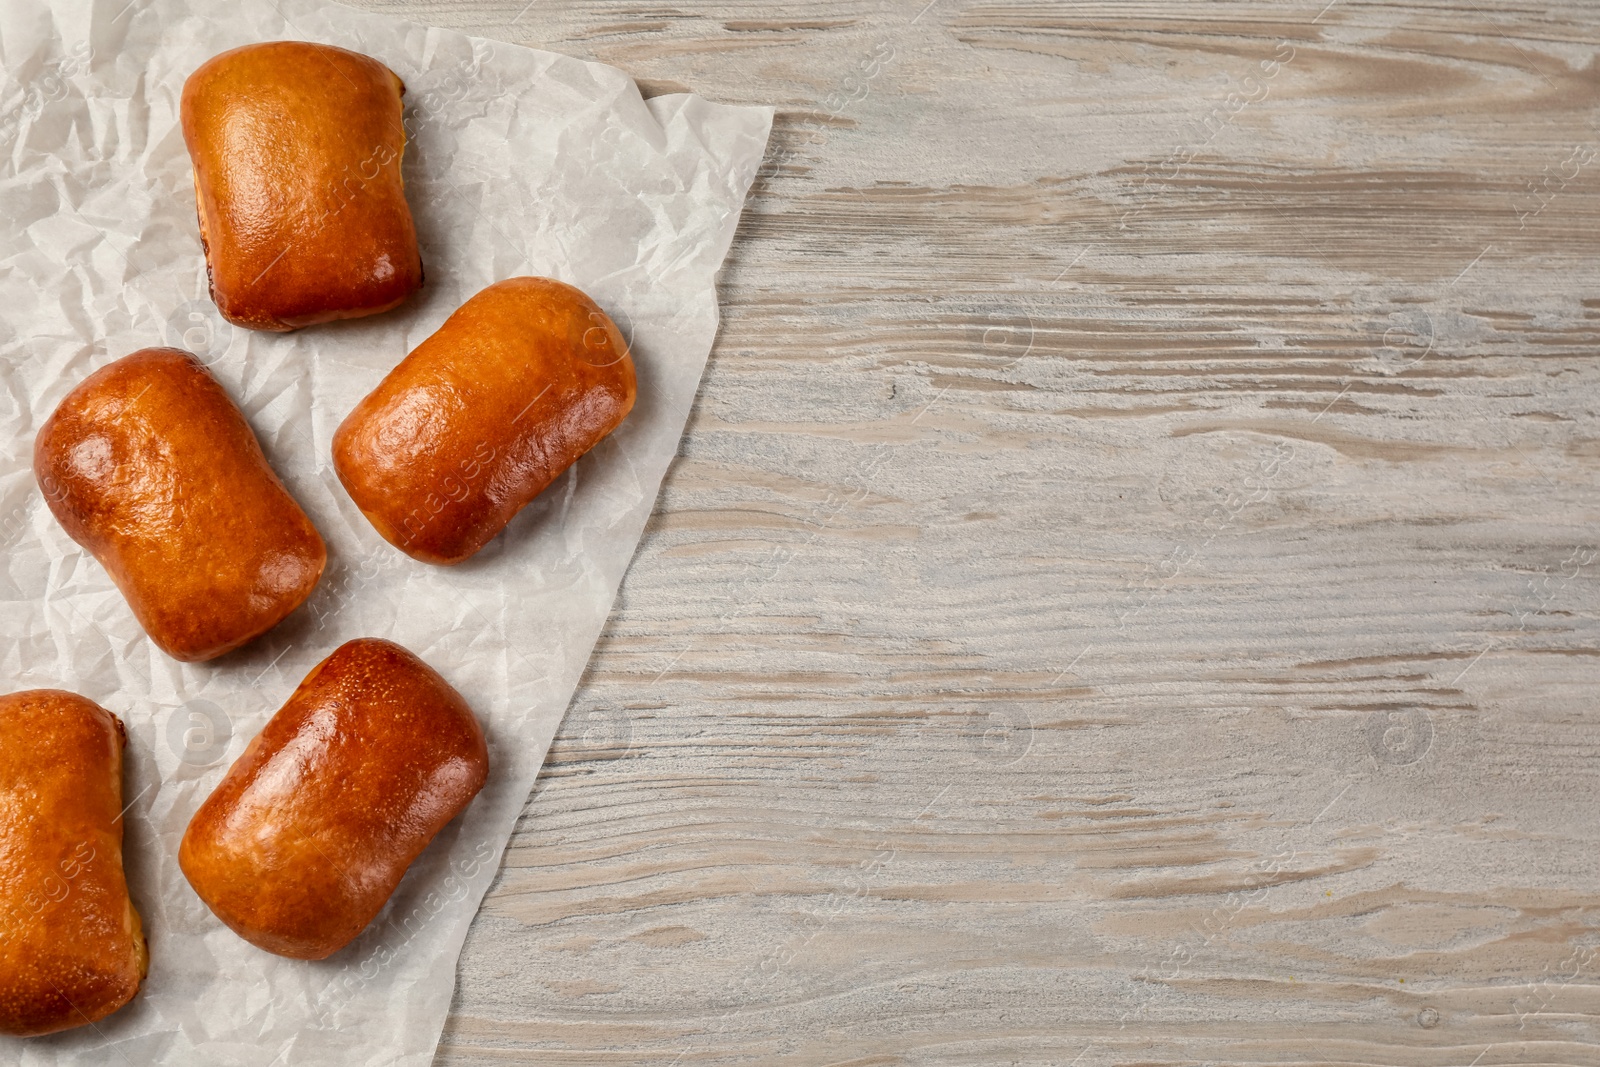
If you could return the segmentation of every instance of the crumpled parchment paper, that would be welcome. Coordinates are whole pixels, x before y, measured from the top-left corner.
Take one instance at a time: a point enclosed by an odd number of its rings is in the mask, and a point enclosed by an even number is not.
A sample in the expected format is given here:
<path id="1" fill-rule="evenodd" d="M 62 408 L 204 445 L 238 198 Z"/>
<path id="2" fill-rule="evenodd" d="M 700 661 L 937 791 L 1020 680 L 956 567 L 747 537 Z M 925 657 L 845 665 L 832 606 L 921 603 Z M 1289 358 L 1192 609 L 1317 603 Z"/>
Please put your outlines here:
<path id="1" fill-rule="evenodd" d="M 93 1026 L 27 1042 L 0 1037 L 0 1061 L 34 1065 L 429 1065 L 450 1004 L 460 946 L 603 624 L 681 435 L 718 323 L 715 281 L 770 131 L 771 111 L 675 95 L 644 101 L 627 75 L 608 67 L 306 0 L 5 0 L 0 6 L 0 607 L 4 691 L 56 686 L 86 695 L 121 717 L 129 729 L 125 863 L 153 958 L 146 986 L 126 1008 Z M 492 768 L 487 788 L 414 865 L 382 916 L 354 943 L 325 962 L 288 961 L 250 947 L 209 914 L 180 874 L 176 846 L 193 811 L 308 670 L 342 641 L 361 636 L 389 637 L 420 654 L 466 696 L 488 731 Z M 50 517 L 30 470 L 34 434 L 65 393 L 95 369 L 144 346 L 183 346 L 205 359 L 253 424 L 270 460 L 329 543 L 330 565 L 314 597 L 286 622 L 242 650 L 209 664 L 178 664 L 152 646 L 103 570 Z M 427 270 L 424 291 L 394 313 L 277 336 L 229 327 L 210 304 L 177 105 L 185 77 L 209 56 L 241 44 L 278 39 L 325 41 L 377 57 L 404 78 L 411 140 L 403 166 Z M 457 306 L 490 282 L 524 273 L 557 277 L 590 293 L 631 338 L 639 379 L 639 403 L 625 424 L 549 489 L 470 563 L 444 570 L 409 560 L 382 540 L 347 499 L 330 469 L 330 436 L 346 412 Z M 55 879 L 44 892 L 72 892 L 70 880 Z"/>

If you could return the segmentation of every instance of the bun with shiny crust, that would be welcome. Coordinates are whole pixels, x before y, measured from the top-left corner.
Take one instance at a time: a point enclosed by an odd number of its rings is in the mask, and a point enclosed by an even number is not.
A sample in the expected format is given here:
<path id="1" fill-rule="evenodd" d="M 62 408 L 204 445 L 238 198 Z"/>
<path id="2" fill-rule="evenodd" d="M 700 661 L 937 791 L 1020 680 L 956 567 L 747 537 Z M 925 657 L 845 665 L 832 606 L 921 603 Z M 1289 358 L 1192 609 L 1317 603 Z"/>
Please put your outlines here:
<path id="1" fill-rule="evenodd" d="M 220 384 L 194 356 L 176 349 L 144 349 L 101 368 L 69 393 L 37 433 L 33 467 L 50 509 L 72 539 L 89 550 L 109 573 L 152 640 L 172 657 L 191 662 L 218 657 L 276 625 L 311 594 L 326 564 L 326 549 L 316 529 L 270 468 L 248 423 Z"/>
<path id="2" fill-rule="evenodd" d="M 246 940 L 272 953 L 295 958 L 322 959 L 348 944 L 376 917 L 410 865 L 437 833 L 468 805 L 487 779 L 488 757 L 483 732 L 466 702 L 446 681 L 408 650 L 385 640 L 359 639 L 340 646 L 308 676 L 252 742 L 193 817 L 179 848 L 180 867 L 197 893 L 222 921 Z"/>
<path id="3" fill-rule="evenodd" d="M 404 193 L 401 165 L 405 144 L 401 80 L 383 64 L 367 56 L 328 45 L 286 41 L 245 46 L 217 55 L 186 80 L 180 104 L 182 130 L 193 164 L 198 217 L 214 301 L 228 321 L 254 330 L 285 331 L 313 324 L 380 313 L 398 305 L 422 285 L 423 272 L 413 220 Z"/>
<path id="4" fill-rule="evenodd" d="M 0 1033 L 22 1037 L 42 1035 L 93 1023 L 122 1007 L 135 995 L 148 971 L 148 951 L 140 917 L 132 905 L 123 869 L 123 750 L 127 740 L 120 720 L 91 701 L 61 690 L 32 690 L 0 697 Z"/>
<path id="5" fill-rule="evenodd" d="M 513 517 L 571 465 L 613 431 L 631 411 L 636 397 L 635 369 L 625 339 L 610 318 L 582 291 L 552 279 L 524 277 L 495 283 L 471 298 L 391 371 L 342 423 L 333 439 L 334 467 L 345 489 L 382 536 L 416 559 L 435 564 L 456 564 L 472 556 L 501 531 Z"/>

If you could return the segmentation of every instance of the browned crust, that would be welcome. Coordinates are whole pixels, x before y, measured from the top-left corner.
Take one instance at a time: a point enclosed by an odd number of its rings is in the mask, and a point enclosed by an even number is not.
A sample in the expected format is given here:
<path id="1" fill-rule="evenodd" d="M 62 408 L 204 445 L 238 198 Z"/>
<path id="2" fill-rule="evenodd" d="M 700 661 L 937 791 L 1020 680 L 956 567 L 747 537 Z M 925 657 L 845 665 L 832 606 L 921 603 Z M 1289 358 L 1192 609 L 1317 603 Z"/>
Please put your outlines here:
<path id="1" fill-rule="evenodd" d="M 42 427 L 35 442 L 34 468 L 49 507 L 68 535 L 91 552 L 116 583 L 147 633 L 169 656 L 188 661 L 213 659 L 265 632 L 298 607 L 314 590 L 326 563 L 326 548 L 310 521 L 268 465 L 253 432 L 223 388 L 196 358 L 177 349 L 145 349 L 103 367 L 70 392 Z"/>
<path id="2" fill-rule="evenodd" d="M 218 917 L 243 938 L 268 951 L 293 958 L 322 959 L 350 942 L 377 915 L 412 861 L 480 790 L 488 774 L 488 746 L 470 707 L 446 681 L 408 650 L 385 640 L 360 639 L 341 646 L 310 673 L 233 766 L 189 824 L 179 850 L 180 865 L 194 889 Z"/>
<path id="3" fill-rule="evenodd" d="M 61 690 L 33 690 L 0 697 L 0 1034 L 36 1036 L 98 1022 L 134 997 L 149 969 L 148 945 L 139 916 L 130 899 L 122 864 L 123 751 L 127 737 L 120 720 L 89 700 Z"/>
<path id="4" fill-rule="evenodd" d="M 406 146 L 400 77 L 372 58 L 328 45 L 283 41 L 245 46 L 220 54 L 198 68 L 185 83 L 180 107 L 183 132 L 193 162 L 198 218 L 212 296 L 224 318 L 242 327 L 280 332 L 329 321 L 381 313 L 399 305 L 422 285 L 422 265 L 400 166 Z"/>
<path id="5" fill-rule="evenodd" d="M 401 550 L 424 562 L 451 566 L 473 556 L 568 467 L 612 432 L 630 412 L 636 400 L 636 376 L 628 345 L 613 321 L 582 291 L 548 278 L 517 278 L 496 283 L 474 296 L 401 362 L 346 418 L 334 435 L 333 458 L 340 482 L 380 534 Z"/>

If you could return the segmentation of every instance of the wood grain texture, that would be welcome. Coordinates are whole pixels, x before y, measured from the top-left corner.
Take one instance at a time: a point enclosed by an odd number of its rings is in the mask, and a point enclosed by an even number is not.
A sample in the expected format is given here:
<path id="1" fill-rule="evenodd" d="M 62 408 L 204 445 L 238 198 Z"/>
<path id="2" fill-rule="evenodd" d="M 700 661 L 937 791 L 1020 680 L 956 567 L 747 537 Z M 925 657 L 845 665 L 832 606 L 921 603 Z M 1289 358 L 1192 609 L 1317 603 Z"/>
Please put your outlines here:
<path id="1" fill-rule="evenodd" d="M 1600 660 L 1600 415 L 1600 13 L 1583 0 L 1256 3 L 834 0 L 806 6 L 715 2 L 689 9 L 623 0 L 365 0 L 372 9 L 618 64 L 648 89 L 779 106 L 776 137 L 723 278 L 724 325 L 686 440 L 593 663 L 468 943 L 439 1065 L 1344 1064 L 1600 1064 L 1600 720 L 1594 685 Z"/>

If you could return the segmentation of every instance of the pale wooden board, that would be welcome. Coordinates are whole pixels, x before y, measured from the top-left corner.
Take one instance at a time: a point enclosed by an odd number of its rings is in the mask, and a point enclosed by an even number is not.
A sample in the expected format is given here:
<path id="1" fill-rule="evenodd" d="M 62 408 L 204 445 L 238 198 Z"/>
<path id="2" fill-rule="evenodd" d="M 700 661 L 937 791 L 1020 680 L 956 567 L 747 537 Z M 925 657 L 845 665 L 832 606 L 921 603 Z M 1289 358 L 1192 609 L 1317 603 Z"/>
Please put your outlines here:
<path id="1" fill-rule="evenodd" d="M 1090 2 L 846 2 L 680 6 L 603 0 L 366 0 L 371 9 L 617 64 L 647 87 L 780 107 L 772 161 L 751 199 L 723 282 L 724 326 L 678 461 L 587 677 L 467 945 L 440 1065 L 554 1064 L 1600 1064 L 1600 709 L 1596 708 L 1600 439 L 1600 8 L 1580 0 L 1513 6 L 1482 0 L 1312 3 Z"/>

